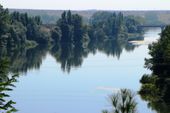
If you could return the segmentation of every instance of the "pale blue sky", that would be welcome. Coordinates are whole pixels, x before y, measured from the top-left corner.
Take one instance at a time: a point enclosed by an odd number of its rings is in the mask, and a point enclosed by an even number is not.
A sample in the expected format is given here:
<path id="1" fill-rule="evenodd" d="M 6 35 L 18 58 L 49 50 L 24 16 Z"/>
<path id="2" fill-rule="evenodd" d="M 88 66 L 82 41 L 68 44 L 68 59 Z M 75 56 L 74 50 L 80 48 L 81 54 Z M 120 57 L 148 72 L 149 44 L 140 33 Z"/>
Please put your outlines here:
<path id="1" fill-rule="evenodd" d="M 37 9 L 66 9 L 79 10 L 94 9 L 113 10 L 170 10 L 170 0 L 1 0 L 0 4 L 1 3 L 5 8 L 12 8 Z"/>

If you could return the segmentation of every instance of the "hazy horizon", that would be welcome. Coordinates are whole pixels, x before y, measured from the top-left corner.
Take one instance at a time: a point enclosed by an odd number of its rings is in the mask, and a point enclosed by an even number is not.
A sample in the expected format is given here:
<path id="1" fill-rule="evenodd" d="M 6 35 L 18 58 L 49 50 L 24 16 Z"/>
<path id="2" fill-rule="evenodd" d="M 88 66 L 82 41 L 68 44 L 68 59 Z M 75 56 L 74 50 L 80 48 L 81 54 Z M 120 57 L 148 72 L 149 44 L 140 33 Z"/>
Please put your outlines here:
<path id="1" fill-rule="evenodd" d="M 129 11 L 140 10 L 144 11 L 147 10 L 170 10 L 169 3 L 170 5 L 170 0 L 164 0 L 166 1 L 158 0 L 130 0 L 126 1 L 122 0 L 117 1 L 115 0 L 100 0 L 102 1 L 94 0 L 93 1 L 87 0 L 86 1 L 80 0 L 61 0 L 63 1 L 55 0 L 42 0 L 44 1 L 36 0 L 12 0 L 12 2 L 9 0 L 2 0 L 0 3 L 0 4 L 4 6 L 4 8 L 15 9 L 26 9 L 45 10 L 125 10 Z"/>
<path id="2" fill-rule="evenodd" d="M 147 10 L 141 10 L 143 9 L 139 10 L 128 10 L 123 9 L 121 10 L 122 9 L 118 10 L 110 9 L 112 10 L 98 9 L 43 9 L 29 8 L 9 8 L 7 9 L 16 10 L 40 10 L 44 11 L 42 10 L 47 11 L 65 11 L 69 10 L 74 11 L 138 11 L 136 12 L 141 11 L 170 11 L 170 9 L 166 9 L 158 10 L 160 9 L 156 10 L 149 9 Z"/>

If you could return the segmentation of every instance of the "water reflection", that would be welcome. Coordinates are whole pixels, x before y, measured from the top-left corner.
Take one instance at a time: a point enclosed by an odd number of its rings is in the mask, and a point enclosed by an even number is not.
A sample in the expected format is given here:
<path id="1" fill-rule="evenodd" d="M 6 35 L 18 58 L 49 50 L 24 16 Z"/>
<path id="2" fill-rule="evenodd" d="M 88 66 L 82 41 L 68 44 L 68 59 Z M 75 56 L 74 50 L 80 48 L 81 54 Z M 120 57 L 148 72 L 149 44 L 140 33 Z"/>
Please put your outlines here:
<path id="1" fill-rule="evenodd" d="M 127 87 L 133 89 L 138 89 L 138 82 L 139 78 L 138 76 L 140 71 L 137 70 L 142 68 L 143 64 L 138 66 L 138 64 L 133 67 L 129 68 L 129 64 L 134 64 L 129 59 L 132 58 L 136 58 L 135 62 L 143 63 L 143 59 L 146 54 L 140 54 L 146 51 L 145 47 L 138 50 L 136 48 L 137 54 L 136 52 L 128 57 L 127 55 L 123 56 L 127 59 L 119 60 L 121 63 L 121 65 L 109 65 L 109 71 L 104 69 L 100 70 L 99 68 L 92 68 L 93 72 L 86 69 L 79 71 L 82 73 L 70 73 L 72 79 L 61 78 L 67 76 L 61 76 L 56 79 L 56 75 L 65 75 L 68 73 L 60 73 L 56 65 L 54 70 L 51 70 L 51 67 L 45 67 L 45 71 L 43 68 L 39 73 L 37 73 L 42 76 L 33 76 L 38 74 L 33 72 L 32 71 L 26 74 L 30 76 L 25 76 L 26 79 L 20 79 L 23 81 L 17 86 L 22 86 L 21 89 L 17 87 L 20 90 L 14 91 L 12 99 L 17 100 L 17 108 L 22 111 L 27 112 L 33 112 L 39 108 L 36 107 L 42 104 L 43 108 L 38 112 L 55 112 L 56 110 L 56 106 L 60 106 L 57 109 L 59 113 L 63 111 L 70 113 L 70 109 L 76 109 L 78 104 L 82 107 L 77 112 L 83 111 L 87 113 L 86 109 L 92 108 L 93 110 L 100 109 L 104 105 L 102 104 L 99 108 L 95 107 L 99 104 L 104 103 L 104 101 L 94 101 L 95 99 L 98 100 L 106 96 L 99 96 L 98 93 L 89 93 L 93 87 L 104 86 L 123 87 L 121 86 Z M 50 60 L 47 60 L 46 64 L 54 65 L 56 60 L 61 66 L 62 71 L 67 72 L 71 72 L 74 67 L 79 67 L 83 64 L 83 60 L 90 54 L 95 54 L 99 51 L 107 55 L 113 57 L 113 59 L 107 60 L 113 64 L 114 64 L 114 58 L 122 58 L 121 55 L 124 51 L 132 52 L 137 46 L 130 44 L 126 41 L 114 40 L 103 40 L 102 42 L 94 40 L 85 45 L 81 44 L 61 43 L 56 44 L 52 46 L 36 46 L 38 47 L 28 49 L 24 48 L 17 50 L 7 51 L 0 51 L 1 56 L 8 56 L 10 63 L 10 71 L 15 72 L 19 72 L 26 73 L 30 70 L 35 69 L 39 69 L 43 61 L 47 54 L 51 55 L 56 59 L 51 61 L 54 62 L 49 64 Z M 129 82 L 123 78 L 127 77 L 123 75 L 127 75 L 130 82 Z M 24 99 L 17 98 L 21 96 L 24 96 Z M 130 78 L 129 79 L 129 75 L 135 75 Z M 134 72 L 136 73 L 127 73 L 130 71 Z M 76 110 L 72 110 L 72 112 L 76 113 Z M 25 98 L 32 102 L 29 103 Z M 101 63 L 102 62 L 107 59 L 102 59 Z M 129 61 L 128 65 L 125 60 Z M 138 56 L 142 56 L 139 60 Z M 89 64 L 87 68 L 91 68 Z M 90 76 L 93 74 L 98 76 Z M 35 90 L 35 94 L 31 91 Z M 21 95 L 20 92 L 25 92 Z M 127 69 L 125 71 L 123 66 Z M 83 73 L 87 71 L 89 73 Z M 121 79 L 117 79 L 118 76 Z M 101 64 L 105 67 L 106 65 Z M 114 70 L 115 66 L 117 68 Z M 160 102 L 158 100 L 157 104 Z M 24 105 L 20 108 L 18 107 Z M 43 82 L 46 81 L 46 84 Z M 56 69 L 57 72 L 54 71 Z M 50 75 L 52 76 L 45 76 Z M 133 82 L 136 81 L 136 83 Z"/>
<path id="2" fill-rule="evenodd" d="M 6 51 L 5 53 L 1 52 L 1 55 L 8 57 L 10 64 L 10 72 L 17 73 L 25 73 L 29 70 L 35 69 L 39 69 L 42 63 L 42 62 L 46 55 L 48 50 L 48 46 L 44 45 L 45 46 L 36 46 L 38 47 L 27 49 L 29 48 L 22 48 L 10 51 Z"/>
<path id="3" fill-rule="evenodd" d="M 55 57 L 56 61 L 60 63 L 61 65 L 61 69 L 64 71 L 70 72 L 71 68 L 73 67 L 77 67 L 81 66 L 83 62 L 83 58 L 87 56 L 88 54 L 88 52 L 86 48 L 83 48 L 83 46 L 79 44 L 76 44 L 74 45 L 70 43 L 61 43 L 60 45 L 56 46 L 55 46 L 50 50 L 51 54 Z"/>
<path id="4" fill-rule="evenodd" d="M 17 50 L 7 50 L 5 53 L 2 48 L 0 52 L 1 53 L 1 57 L 4 56 L 8 56 L 8 57 L 10 61 L 10 71 L 19 73 L 17 72 L 25 73 L 29 70 L 35 69 L 39 69 L 41 65 L 43 60 L 48 52 L 49 53 L 57 60 L 55 61 L 61 64 L 61 69 L 65 72 L 70 72 L 72 68 L 79 67 L 82 65 L 84 58 L 86 58 L 90 52 L 91 53 L 95 54 L 98 50 L 99 51 L 106 54 L 107 56 L 111 56 L 119 58 L 123 51 L 124 50 L 129 51 L 133 51 L 137 46 L 131 44 L 126 41 L 110 40 L 103 40 L 102 42 L 96 41 L 91 41 L 87 44 L 85 45 L 77 43 L 76 44 L 68 43 L 58 43 L 52 46 L 44 45 L 33 48 L 28 49 L 26 48 L 21 48 Z"/>
<path id="5" fill-rule="evenodd" d="M 140 95 L 142 99 L 148 102 L 148 107 L 152 109 L 153 110 L 154 110 L 158 113 L 169 113 L 170 111 L 170 78 L 168 77 L 159 77 L 155 75 L 144 75 L 141 80 L 142 86 L 139 92 Z"/>

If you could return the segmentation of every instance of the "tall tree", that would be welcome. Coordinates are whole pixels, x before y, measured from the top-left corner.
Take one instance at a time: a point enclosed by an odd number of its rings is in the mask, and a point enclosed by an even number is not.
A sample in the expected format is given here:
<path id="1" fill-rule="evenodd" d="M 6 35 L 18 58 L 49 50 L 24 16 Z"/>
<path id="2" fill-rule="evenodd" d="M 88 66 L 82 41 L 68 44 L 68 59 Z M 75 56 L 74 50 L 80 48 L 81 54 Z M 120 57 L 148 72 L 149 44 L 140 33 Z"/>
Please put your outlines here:
<path id="1" fill-rule="evenodd" d="M 7 35 L 9 29 L 8 25 L 10 21 L 9 14 L 7 9 L 3 9 L 3 8 L 0 4 L 0 47 L 1 47 L 6 45 L 6 41 L 8 37 L 8 33 Z"/>
<path id="2" fill-rule="evenodd" d="M 70 26 L 72 23 L 72 15 L 70 9 L 67 13 L 67 21 Z"/>

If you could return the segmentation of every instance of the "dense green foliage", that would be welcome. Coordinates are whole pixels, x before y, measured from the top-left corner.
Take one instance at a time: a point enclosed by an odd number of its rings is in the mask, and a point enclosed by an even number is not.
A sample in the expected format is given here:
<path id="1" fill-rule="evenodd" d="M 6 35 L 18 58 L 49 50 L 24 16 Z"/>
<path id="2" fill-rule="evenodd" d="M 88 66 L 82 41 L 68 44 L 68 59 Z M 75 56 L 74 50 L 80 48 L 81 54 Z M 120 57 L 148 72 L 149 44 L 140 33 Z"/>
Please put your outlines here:
<path id="1" fill-rule="evenodd" d="M 26 13 L 13 12 L 11 13 L 8 12 L 8 9 L 4 9 L 1 5 L 0 8 L 0 44 L 1 48 L 3 47 L 8 50 L 14 50 L 14 49 L 23 47 L 28 46 L 30 47 L 39 44 L 48 44 L 52 42 L 56 44 L 59 43 L 72 43 L 74 46 L 79 45 L 76 47 L 83 46 L 81 47 L 87 46 L 87 45 L 90 41 L 94 42 L 95 41 L 103 41 L 106 39 L 111 39 L 125 41 L 129 40 L 128 36 L 129 36 L 130 32 L 135 34 L 140 32 L 141 31 L 137 28 L 140 24 L 136 19 L 135 21 L 135 17 L 126 17 L 121 13 L 115 14 L 117 13 L 99 12 L 95 13 L 90 20 L 91 20 L 89 24 L 85 24 L 84 25 L 82 16 L 81 16 L 77 14 L 72 14 L 71 11 L 66 12 L 65 10 L 61 15 L 61 18 L 59 18 L 55 26 L 50 26 L 42 25 L 42 22 L 39 16 L 31 16 L 31 17 Z"/>
<path id="2" fill-rule="evenodd" d="M 2 6 L 0 4 L 0 46 L 4 46 L 5 43 L 6 45 L 6 41 L 7 37 L 6 34 L 8 30 L 7 24 L 8 25 L 7 23 L 9 23 L 9 19 L 8 10 L 4 10 Z"/>
<path id="3" fill-rule="evenodd" d="M 152 58 L 146 59 L 145 66 L 147 68 L 151 70 L 153 74 L 149 75 L 144 75 L 141 79 L 142 86 L 140 91 L 138 92 L 140 93 L 142 98 L 145 100 L 149 101 L 149 104 L 152 109 L 154 109 L 160 113 L 166 113 L 170 112 L 169 106 L 170 104 L 170 26 L 168 26 L 162 31 L 161 36 L 161 38 L 157 41 L 159 42 L 154 43 L 149 46 L 149 53 L 151 57 Z"/>
<path id="4" fill-rule="evenodd" d="M 7 100 L 7 96 L 8 98 L 9 96 L 7 93 L 7 92 L 12 90 L 12 87 L 16 87 L 12 84 L 18 80 L 16 79 L 18 76 L 17 74 L 10 76 L 8 76 L 9 72 L 9 63 L 7 59 L 5 58 L 0 58 L 0 112 L 8 113 L 12 113 L 18 111 L 14 108 L 16 107 L 13 107 L 13 104 L 17 104 L 11 100 Z"/>
<path id="5" fill-rule="evenodd" d="M 57 22 L 56 26 L 52 29 L 51 34 L 52 41 L 53 40 L 56 42 L 67 43 L 71 43 L 74 45 L 78 44 L 83 46 L 91 42 L 102 42 L 105 40 L 118 40 L 127 42 L 129 40 L 134 40 L 139 39 L 138 35 L 142 35 L 140 34 L 142 30 L 138 29 L 138 27 L 140 24 L 141 23 L 134 18 L 136 17 L 128 16 L 123 16 L 123 14 L 121 13 L 115 14 L 117 13 L 102 12 L 98 12 L 94 14 L 90 20 L 89 24 L 83 24 L 83 21 L 81 16 L 77 14 L 72 14 L 71 11 L 66 12 L 64 11 L 61 16 L 61 17 Z M 140 40 L 144 39 L 140 37 Z M 133 36 L 135 37 L 130 37 L 130 35 Z"/>
<path id="6" fill-rule="evenodd" d="M 81 16 L 77 14 L 71 14 L 71 11 L 67 11 L 69 12 L 63 12 L 60 19 L 57 22 L 57 24 L 55 28 L 53 29 L 52 34 L 52 39 L 54 39 L 56 41 L 60 41 L 62 43 L 66 43 L 70 42 L 74 44 L 78 44 L 76 43 L 82 44 L 84 42 L 85 36 L 85 32 L 86 32 L 84 28 L 83 21 Z"/>
<path id="7" fill-rule="evenodd" d="M 49 31 L 41 25 L 42 23 L 40 19 L 41 18 L 37 16 L 33 17 L 28 17 L 27 13 L 21 14 L 17 12 L 12 12 L 14 13 L 9 14 L 8 9 L 3 9 L 2 5 L 1 7 L 0 5 L 0 46 L 3 47 L 12 49 L 21 47 L 33 44 L 35 44 L 30 42 L 35 42 L 40 44 L 44 43 L 48 43 L 50 34 L 49 35 Z"/>
<path id="8" fill-rule="evenodd" d="M 135 17 L 129 16 L 123 16 L 123 14 L 121 12 L 117 14 L 118 13 L 104 12 L 97 12 L 92 16 L 90 21 L 91 27 L 89 31 L 90 37 L 91 38 L 100 40 L 109 39 L 119 40 L 123 40 L 125 41 L 129 39 L 129 37 L 128 37 L 130 33 L 139 33 L 142 31 L 138 29 L 138 27 L 140 24 L 140 22 L 136 20 L 135 21 Z"/>

